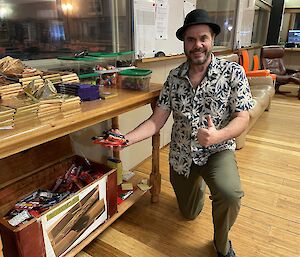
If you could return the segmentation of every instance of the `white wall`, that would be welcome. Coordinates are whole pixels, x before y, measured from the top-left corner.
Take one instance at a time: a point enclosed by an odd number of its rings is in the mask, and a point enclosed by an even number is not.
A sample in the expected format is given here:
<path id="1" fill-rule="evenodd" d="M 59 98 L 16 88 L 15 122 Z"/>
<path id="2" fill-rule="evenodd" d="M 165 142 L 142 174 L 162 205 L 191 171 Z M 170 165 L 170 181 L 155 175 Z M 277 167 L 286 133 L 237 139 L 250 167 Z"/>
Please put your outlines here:
<path id="1" fill-rule="evenodd" d="M 300 1 L 298 0 L 285 0 L 285 8 L 300 8 Z"/>
<path id="2" fill-rule="evenodd" d="M 73 149 L 75 154 L 82 156 L 94 161 L 102 163 L 106 163 L 106 157 L 112 155 L 110 151 L 106 149 L 99 145 L 93 144 L 91 138 L 98 135 L 101 135 L 104 130 L 106 130 L 111 127 L 110 122 L 111 121 L 107 121 L 88 127 L 76 132 L 70 134 Z"/>

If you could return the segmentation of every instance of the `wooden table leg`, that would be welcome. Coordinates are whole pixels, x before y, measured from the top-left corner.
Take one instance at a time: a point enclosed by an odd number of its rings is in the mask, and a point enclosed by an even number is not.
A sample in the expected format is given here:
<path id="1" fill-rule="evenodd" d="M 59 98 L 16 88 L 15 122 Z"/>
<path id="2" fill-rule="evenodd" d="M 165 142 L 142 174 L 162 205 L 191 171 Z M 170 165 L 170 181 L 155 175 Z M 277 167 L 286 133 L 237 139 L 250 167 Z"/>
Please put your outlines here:
<path id="1" fill-rule="evenodd" d="M 152 136 L 152 171 L 150 175 L 150 184 L 152 187 L 150 191 L 151 193 L 151 202 L 155 203 L 159 201 L 159 196 L 161 189 L 161 175 L 159 169 L 159 161 L 160 141 L 160 134 L 159 132 Z M 152 109 L 154 110 L 156 101 L 151 104 Z"/>
<path id="2" fill-rule="evenodd" d="M 0 238 L 0 257 L 4 257 L 3 252 L 3 247 L 1 237 Z"/>

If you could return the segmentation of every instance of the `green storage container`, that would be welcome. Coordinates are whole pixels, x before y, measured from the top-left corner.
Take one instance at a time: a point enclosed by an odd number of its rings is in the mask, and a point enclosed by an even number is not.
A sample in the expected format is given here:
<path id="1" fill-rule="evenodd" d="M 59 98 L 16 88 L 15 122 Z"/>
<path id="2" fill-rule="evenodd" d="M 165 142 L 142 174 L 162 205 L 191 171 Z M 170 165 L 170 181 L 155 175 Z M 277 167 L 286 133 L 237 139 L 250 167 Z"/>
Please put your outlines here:
<path id="1" fill-rule="evenodd" d="M 119 72 L 118 77 L 119 85 L 121 88 L 128 89 L 145 91 L 150 89 L 149 88 L 150 80 L 152 71 L 151 70 L 143 69 L 129 69 Z"/>

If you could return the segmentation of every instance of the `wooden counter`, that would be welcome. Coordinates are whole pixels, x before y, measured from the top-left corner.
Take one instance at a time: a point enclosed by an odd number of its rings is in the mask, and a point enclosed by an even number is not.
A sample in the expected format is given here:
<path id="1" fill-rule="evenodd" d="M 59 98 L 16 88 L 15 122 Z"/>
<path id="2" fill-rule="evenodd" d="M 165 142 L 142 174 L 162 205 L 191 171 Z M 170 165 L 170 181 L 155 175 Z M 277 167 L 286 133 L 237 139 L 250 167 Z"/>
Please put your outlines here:
<path id="1" fill-rule="evenodd" d="M 300 48 L 285 48 L 285 52 L 300 52 Z"/>
<path id="2" fill-rule="evenodd" d="M 162 85 L 158 84 L 151 84 L 149 91 L 137 91 L 118 89 L 111 89 L 111 91 L 118 93 L 118 96 L 109 99 L 84 102 L 81 105 L 81 112 L 65 119 L 62 115 L 58 116 L 55 120 L 48 123 L 43 124 L 39 122 L 35 122 L 25 127 L 16 126 L 13 130 L 4 130 L 0 131 L 0 159 L 7 157 L 41 144 L 69 134 L 84 128 L 91 126 L 142 106 L 155 103 L 160 91 Z M 153 146 L 152 155 L 153 153 L 153 171 L 150 177 L 153 187 L 151 191 L 152 193 L 152 201 L 154 202 L 158 201 L 158 195 L 160 191 L 159 160 L 159 133 L 154 135 L 152 140 Z"/>
<path id="3" fill-rule="evenodd" d="M 22 169 L 17 168 L 19 176 L 3 182 L 1 186 L 4 195 L 9 194 L 10 199 L 2 203 L 4 209 L 7 209 L 10 202 L 15 200 L 12 189 L 9 187 L 17 183 L 22 184 L 26 178 L 31 183 L 31 176 L 38 173 L 40 169 L 29 172 L 30 166 L 28 163 L 32 163 L 31 158 L 26 157 L 30 151 L 38 151 L 43 158 L 49 158 L 46 152 L 49 147 L 48 143 L 52 143 L 51 149 L 57 152 L 62 152 L 66 155 L 64 148 L 66 143 L 56 144 L 56 142 L 61 141 L 70 133 L 106 120 L 114 118 L 121 114 L 148 104 L 154 105 L 160 92 L 162 85 L 158 84 L 151 84 L 149 91 L 137 91 L 117 89 L 110 89 L 110 91 L 119 93 L 118 95 L 110 99 L 85 102 L 81 104 L 81 112 L 65 119 L 62 114 L 52 122 L 43 124 L 37 121 L 25 127 L 16 126 L 13 130 L 0 131 L 0 162 L 6 162 L 19 161 L 17 166 L 20 167 L 26 166 L 27 173 Z M 96 237 L 138 200 L 145 192 L 141 190 L 135 190 L 132 196 L 118 207 L 118 212 L 111 217 L 101 226 L 94 231 L 85 239 L 67 254 L 67 256 L 74 256 Z M 151 197 L 151 202 L 157 202 L 159 199 L 161 180 L 159 169 L 159 132 L 152 137 L 152 171 L 150 175 Z M 131 181 L 134 185 L 141 181 L 141 177 L 135 176 Z M 6 172 L 14 172 L 14 170 L 7 170 L 5 164 L 1 169 L 1 173 Z M 18 190 L 22 191 L 22 186 Z M 20 157 L 20 151 L 22 156 Z"/>
<path id="4" fill-rule="evenodd" d="M 39 122 L 34 122 L 26 127 L 17 126 L 11 130 L 4 130 L 0 131 L 0 159 L 27 149 L 40 144 L 68 134 L 109 119 L 121 114 L 155 101 L 159 94 L 161 87 L 159 84 L 152 84 L 150 90 L 146 92 L 119 89 L 113 90 L 118 92 L 118 96 L 110 99 L 97 101 L 83 102 L 81 105 L 81 112 L 71 117 L 65 118 L 62 115 L 57 117 L 56 120 L 43 124 Z"/>

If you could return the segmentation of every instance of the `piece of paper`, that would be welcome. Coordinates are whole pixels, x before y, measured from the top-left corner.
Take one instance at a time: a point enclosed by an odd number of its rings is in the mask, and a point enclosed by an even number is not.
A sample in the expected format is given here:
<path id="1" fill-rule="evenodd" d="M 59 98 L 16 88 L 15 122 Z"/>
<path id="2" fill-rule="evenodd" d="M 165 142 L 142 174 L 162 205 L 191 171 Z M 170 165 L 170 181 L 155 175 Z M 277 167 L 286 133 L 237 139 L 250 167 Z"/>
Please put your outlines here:
<path id="1" fill-rule="evenodd" d="M 156 39 L 162 39 L 166 40 L 168 37 L 168 27 L 169 11 L 169 7 L 168 0 L 158 0 L 156 6 L 155 25 L 156 35 Z"/>
<path id="2" fill-rule="evenodd" d="M 133 187 L 132 183 L 122 183 L 121 186 L 122 190 L 133 190 Z"/>
<path id="3" fill-rule="evenodd" d="M 138 188 L 142 190 L 142 191 L 146 191 L 150 189 L 152 188 L 150 187 L 153 187 L 146 184 L 140 183 L 136 186 L 140 187 Z"/>
<path id="4" fill-rule="evenodd" d="M 141 183 L 144 184 L 148 185 L 148 179 L 143 179 L 142 178 Z"/>
<path id="5" fill-rule="evenodd" d="M 153 57 L 155 52 L 155 36 L 154 38 L 155 32 L 155 0 L 134 0 L 134 6 L 136 29 L 135 37 L 136 49 L 139 49 L 138 58 L 149 57 Z"/>
<path id="6" fill-rule="evenodd" d="M 128 181 L 135 175 L 135 173 L 131 171 L 123 171 L 122 178 L 123 176 L 123 180 L 127 182 Z"/>

